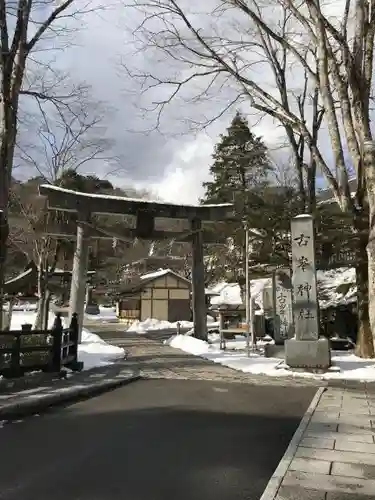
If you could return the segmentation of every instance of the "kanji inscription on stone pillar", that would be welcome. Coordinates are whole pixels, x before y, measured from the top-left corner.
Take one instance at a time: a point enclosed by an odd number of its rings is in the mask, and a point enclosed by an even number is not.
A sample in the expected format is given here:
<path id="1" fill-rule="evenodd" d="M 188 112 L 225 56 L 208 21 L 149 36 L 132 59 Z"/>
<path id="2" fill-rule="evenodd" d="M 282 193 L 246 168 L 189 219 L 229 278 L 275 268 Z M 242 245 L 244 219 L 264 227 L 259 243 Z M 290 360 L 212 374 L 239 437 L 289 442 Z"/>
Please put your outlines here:
<path id="1" fill-rule="evenodd" d="M 292 250 L 292 265 L 293 275 L 292 279 L 293 293 L 293 313 L 296 339 L 301 340 L 317 340 L 319 337 L 319 327 L 316 274 L 315 255 L 314 229 L 312 216 L 303 214 L 293 218 L 291 224 Z"/>
<path id="2" fill-rule="evenodd" d="M 275 337 L 275 343 L 282 343 L 287 339 L 291 338 L 294 334 L 293 321 L 292 289 L 289 269 L 283 269 L 276 272 L 274 281 L 275 293 L 275 329 L 274 333 Z"/>

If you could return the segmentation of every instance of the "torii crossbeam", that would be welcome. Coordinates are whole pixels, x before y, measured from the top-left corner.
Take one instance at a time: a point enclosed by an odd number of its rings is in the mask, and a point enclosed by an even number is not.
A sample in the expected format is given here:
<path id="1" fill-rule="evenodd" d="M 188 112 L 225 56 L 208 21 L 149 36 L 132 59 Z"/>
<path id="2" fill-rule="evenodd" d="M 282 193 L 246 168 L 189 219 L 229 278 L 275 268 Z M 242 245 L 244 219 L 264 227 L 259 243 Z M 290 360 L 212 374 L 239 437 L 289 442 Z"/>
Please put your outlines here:
<path id="1" fill-rule="evenodd" d="M 233 204 L 207 205 L 180 205 L 108 195 L 84 193 L 49 185 L 40 185 L 39 193 L 47 198 L 47 209 L 53 210 L 77 213 L 78 217 L 76 236 L 76 247 L 74 257 L 70 299 L 70 316 L 76 312 L 79 318 L 80 334 L 82 329 L 90 237 L 99 238 L 108 236 L 92 229 L 89 224 L 91 215 L 109 214 L 113 215 L 132 216 L 136 217 L 136 228 L 125 228 L 126 237 L 157 240 L 169 238 L 181 241 L 190 241 L 192 245 L 192 282 L 194 327 L 197 337 L 206 339 L 207 333 L 207 325 L 205 299 L 204 258 L 203 246 L 205 236 L 202 224 L 212 222 L 225 222 L 233 217 Z M 189 228 L 188 234 L 185 230 L 180 232 L 156 231 L 155 226 L 156 218 L 179 219 L 187 221 Z M 58 237 L 72 237 L 72 231 L 65 232 L 62 227 L 47 232 Z M 208 243 L 214 243 L 212 235 Z"/>

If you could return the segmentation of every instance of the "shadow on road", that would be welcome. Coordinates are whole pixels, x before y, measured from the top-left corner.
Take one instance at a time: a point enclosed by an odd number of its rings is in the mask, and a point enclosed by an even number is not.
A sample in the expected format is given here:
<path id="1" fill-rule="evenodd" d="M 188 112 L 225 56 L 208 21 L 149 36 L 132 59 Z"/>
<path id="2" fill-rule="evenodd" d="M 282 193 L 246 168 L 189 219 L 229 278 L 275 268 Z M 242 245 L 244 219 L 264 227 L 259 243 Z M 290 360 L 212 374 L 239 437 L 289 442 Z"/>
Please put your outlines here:
<path id="1" fill-rule="evenodd" d="M 259 388 L 237 384 L 183 381 L 140 381 L 124 388 L 49 414 L 5 427 L 1 431 L 3 461 L 0 470 L 1 499 L 22 500 L 67 500 L 222 500 L 258 500 L 286 448 L 301 418 L 315 391 L 311 389 L 271 388 Z"/>

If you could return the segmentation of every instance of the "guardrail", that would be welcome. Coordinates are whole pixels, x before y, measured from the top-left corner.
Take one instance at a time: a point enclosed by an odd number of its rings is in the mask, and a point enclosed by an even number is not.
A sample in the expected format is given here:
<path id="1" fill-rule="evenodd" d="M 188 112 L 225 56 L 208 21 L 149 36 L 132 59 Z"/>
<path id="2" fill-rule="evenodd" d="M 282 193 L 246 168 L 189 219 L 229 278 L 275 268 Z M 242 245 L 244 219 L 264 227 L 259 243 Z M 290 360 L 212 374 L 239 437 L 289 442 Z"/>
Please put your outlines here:
<path id="1" fill-rule="evenodd" d="M 78 328 L 77 314 L 73 314 L 71 322 L 68 328 L 64 328 L 62 322 L 60 313 L 57 313 L 52 330 L 32 330 L 32 325 L 28 324 L 22 325 L 22 330 L 16 330 L 0 331 L 0 374 L 6 378 L 14 378 L 21 377 L 28 372 L 39 371 L 59 373 L 63 367 L 69 368 L 75 371 L 81 371 L 84 364 L 78 361 Z"/>

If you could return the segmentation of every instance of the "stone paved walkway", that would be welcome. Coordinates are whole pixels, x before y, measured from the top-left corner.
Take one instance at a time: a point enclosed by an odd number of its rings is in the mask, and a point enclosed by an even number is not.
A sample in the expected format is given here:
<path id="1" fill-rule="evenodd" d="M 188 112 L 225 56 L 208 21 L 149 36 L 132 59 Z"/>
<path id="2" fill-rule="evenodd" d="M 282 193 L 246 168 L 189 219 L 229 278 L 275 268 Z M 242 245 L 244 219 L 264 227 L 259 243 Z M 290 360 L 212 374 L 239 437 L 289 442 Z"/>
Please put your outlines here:
<path id="1" fill-rule="evenodd" d="M 253 375 L 244 373 L 184 352 L 138 334 L 131 334 L 128 332 L 121 341 L 121 345 L 129 352 L 127 364 L 130 368 L 140 370 L 140 376 L 147 378 L 167 378 L 197 380 L 218 380 L 226 382 L 249 383 L 261 385 L 304 386 L 318 386 L 322 383 L 316 380 L 287 378 L 270 377 Z"/>
<path id="2" fill-rule="evenodd" d="M 375 499 L 375 394 L 371 393 L 329 388 L 323 393 L 300 442 L 294 457 L 289 466 L 276 496 L 276 500 L 366 500 Z"/>

